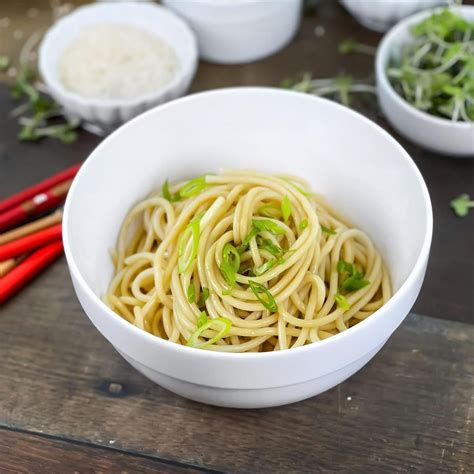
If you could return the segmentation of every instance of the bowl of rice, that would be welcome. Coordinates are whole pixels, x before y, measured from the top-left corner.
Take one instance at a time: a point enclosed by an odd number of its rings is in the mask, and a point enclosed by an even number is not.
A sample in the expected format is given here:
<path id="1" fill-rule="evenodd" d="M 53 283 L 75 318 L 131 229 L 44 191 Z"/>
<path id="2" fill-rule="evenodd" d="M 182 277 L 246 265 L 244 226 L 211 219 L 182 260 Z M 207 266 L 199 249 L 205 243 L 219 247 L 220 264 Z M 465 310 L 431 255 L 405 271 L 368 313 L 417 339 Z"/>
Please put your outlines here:
<path id="1" fill-rule="evenodd" d="M 39 66 L 40 72 L 50 93 L 64 108 L 66 113 L 88 122 L 110 129 L 153 107 L 183 95 L 187 92 L 196 71 L 198 56 L 194 34 L 184 22 L 170 11 L 157 5 L 125 2 L 88 5 L 78 8 L 52 26 L 43 39 L 39 52 Z"/>

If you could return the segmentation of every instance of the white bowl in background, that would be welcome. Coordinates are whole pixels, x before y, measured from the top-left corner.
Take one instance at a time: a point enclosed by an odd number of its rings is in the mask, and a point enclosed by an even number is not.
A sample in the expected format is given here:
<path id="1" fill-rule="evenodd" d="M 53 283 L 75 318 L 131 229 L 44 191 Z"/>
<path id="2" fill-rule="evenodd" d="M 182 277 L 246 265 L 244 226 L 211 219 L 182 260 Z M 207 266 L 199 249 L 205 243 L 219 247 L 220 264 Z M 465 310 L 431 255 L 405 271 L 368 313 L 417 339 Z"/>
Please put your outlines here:
<path id="1" fill-rule="evenodd" d="M 184 95 L 187 91 L 196 71 L 198 57 L 196 41 L 193 33 L 181 19 L 167 9 L 154 4 L 129 2 L 119 3 L 104 3 L 88 5 L 80 7 L 61 19 L 48 30 L 39 48 L 39 70 L 51 95 L 62 105 L 67 113 L 89 122 L 109 128 L 114 127 L 155 106 Z M 178 69 L 173 79 L 163 87 L 151 93 L 128 99 L 101 99 L 87 98 L 66 89 L 60 81 L 58 64 L 63 51 L 78 34 L 83 27 L 99 23 L 125 24 L 143 29 L 155 35 L 167 43 L 176 53 L 179 64 Z"/>
<path id="2" fill-rule="evenodd" d="M 389 62 L 393 55 L 399 51 L 401 47 L 412 39 L 409 29 L 412 25 L 417 24 L 437 10 L 436 9 L 420 12 L 407 18 L 395 26 L 385 35 L 378 48 L 375 63 L 375 69 L 378 99 L 384 114 L 393 126 L 404 136 L 422 147 L 439 153 L 462 157 L 474 157 L 474 123 L 454 121 L 444 118 L 437 117 L 420 110 L 411 105 L 401 96 L 395 90 L 390 83 L 386 70 Z M 462 16 L 474 20 L 474 6 L 451 7 Z"/>
<path id="3" fill-rule="evenodd" d="M 292 91 L 263 88 L 234 88 L 195 94 L 158 107 L 129 122 L 105 139 L 88 158 L 73 182 L 66 201 L 63 226 L 65 252 L 76 293 L 86 313 L 97 328 L 129 363 L 150 379 L 171 391 L 197 401 L 227 407 L 252 408 L 282 405 L 314 396 L 338 384 L 365 365 L 380 349 L 406 316 L 417 297 L 425 274 L 432 234 L 432 213 L 429 195 L 421 174 L 404 149 L 383 129 L 358 113 L 328 100 Z M 306 178 L 317 192 L 323 193 L 332 204 L 371 236 L 388 265 L 395 294 L 383 307 L 364 321 L 342 333 L 320 342 L 280 352 L 234 354 L 194 349 L 161 339 L 139 329 L 116 314 L 101 301 L 114 271 L 108 250 L 116 244 L 120 225 L 130 208 L 166 179 L 174 180 L 194 177 L 220 168 L 247 168 L 273 173 L 292 173 Z"/>
<path id="4" fill-rule="evenodd" d="M 180 0 L 163 0 L 164 4 L 183 17 L 190 25 L 196 34 L 198 41 L 200 57 L 211 62 L 226 64 L 245 63 L 257 60 L 272 55 L 282 48 L 293 38 L 300 24 L 302 5 L 302 0 L 196 0 L 192 1 Z"/>
<path id="5" fill-rule="evenodd" d="M 447 3 L 447 0 L 341 0 L 346 9 L 364 26 L 374 31 L 383 32 L 387 31 L 392 25 L 406 17 L 418 11 L 428 8 Z"/>

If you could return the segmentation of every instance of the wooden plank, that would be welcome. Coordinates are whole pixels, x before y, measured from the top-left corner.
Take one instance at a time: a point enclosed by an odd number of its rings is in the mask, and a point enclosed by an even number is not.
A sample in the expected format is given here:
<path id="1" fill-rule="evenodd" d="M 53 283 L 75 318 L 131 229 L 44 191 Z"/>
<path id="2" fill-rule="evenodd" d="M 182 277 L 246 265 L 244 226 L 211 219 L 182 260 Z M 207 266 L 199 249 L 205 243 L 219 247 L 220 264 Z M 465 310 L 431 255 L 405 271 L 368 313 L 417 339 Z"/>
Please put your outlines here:
<path id="1" fill-rule="evenodd" d="M 61 264 L 56 264 L 20 297 L 14 302 L 15 312 L 6 306 L 0 317 L 0 423 L 4 426 L 108 446 L 112 440 L 118 449 L 209 468 L 249 472 L 313 471 L 350 468 L 354 470 L 372 469 L 381 472 L 394 469 L 433 472 L 473 471 L 473 437 L 471 428 L 473 357 L 472 344 L 474 329 L 469 325 L 411 315 L 377 357 L 355 376 L 338 387 L 308 401 L 281 408 L 246 411 L 220 409 L 191 402 L 170 393 L 153 384 L 129 367 L 91 325 L 73 297 Z"/>
<path id="2" fill-rule="evenodd" d="M 78 473 L 95 472 L 120 472 L 124 474 L 128 472 L 153 473 L 185 473 L 202 472 L 202 470 L 182 465 L 161 462 L 155 459 L 124 453 L 117 450 L 90 446 L 73 442 L 4 429 L 0 429 L 0 472 L 5 473 L 59 473 L 74 472 Z"/>

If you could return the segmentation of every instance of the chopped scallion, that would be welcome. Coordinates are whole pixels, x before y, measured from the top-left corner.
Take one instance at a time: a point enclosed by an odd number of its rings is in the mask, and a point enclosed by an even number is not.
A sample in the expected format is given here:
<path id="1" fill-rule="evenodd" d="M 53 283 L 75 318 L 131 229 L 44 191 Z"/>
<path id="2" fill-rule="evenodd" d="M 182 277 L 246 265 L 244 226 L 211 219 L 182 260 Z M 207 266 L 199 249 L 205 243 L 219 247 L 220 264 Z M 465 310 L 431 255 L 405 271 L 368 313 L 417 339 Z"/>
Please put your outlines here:
<path id="1" fill-rule="evenodd" d="M 292 210 L 292 205 L 288 195 L 285 195 L 282 201 L 281 205 L 281 209 L 284 221 L 287 222 L 291 214 Z"/>
<path id="2" fill-rule="evenodd" d="M 273 296 L 268 289 L 264 286 L 256 282 L 249 280 L 249 285 L 252 291 L 263 306 L 267 309 L 274 313 L 278 311 L 278 307 L 276 302 Z M 263 293 L 266 297 L 261 296 Z"/>
<path id="3" fill-rule="evenodd" d="M 195 302 L 195 288 L 193 283 L 191 282 L 187 290 L 187 298 L 189 303 L 191 304 Z"/>
<path id="4" fill-rule="evenodd" d="M 257 232 L 267 231 L 275 235 L 283 235 L 286 233 L 285 230 L 276 223 L 274 221 L 267 219 L 260 219 L 258 220 L 253 220 L 252 223 L 253 227 L 254 227 L 259 231 Z"/>
<path id="5" fill-rule="evenodd" d="M 197 327 L 200 328 L 206 324 L 208 320 L 208 319 L 207 315 L 205 311 L 202 311 L 197 321 Z"/>
<path id="6" fill-rule="evenodd" d="M 336 231 L 332 230 L 328 228 L 323 225 L 320 226 L 322 231 L 327 234 L 331 235 L 335 235 L 337 234 Z"/>
<path id="7" fill-rule="evenodd" d="M 218 341 L 227 336 L 231 329 L 232 325 L 231 321 L 227 318 L 221 317 L 213 319 L 208 319 L 206 316 L 206 321 L 193 333 L 187 343 L 187 346 L 200 349 L 206 348 L 214 344 Z M 206 340 L 204 339 L 200 339 L 200 336 L 208 330 L 213 330 L 215 334 L 212 338 Z M 202 316 L 204 311 L 199 318 L 198 323 Z"/>
<path id="8" fill-rule="evenodd" d="M 307 219 L 303 219 L 300 223 L 299 225 L 299 229 L 302 230 L 306 229 L 308 226 L 308 221 Z"/>
<path id="9" fill-rule="evenodd" d="M 346 298 L 342 295 L 340 294 L 336 294 L 335 296 L 335 300 L 338 306 L 343 309 L 347 311 L 350 307 L 350 305 Z"/>
<path id="10" fill-rule="evenodd" d="M 197 304 L 199 308 L 200 307 L 203 307 L 205 304 L 210 294 L 210 292 L 208 288 L 204 287 L 202 288 L 202 292 L 199 299 Z"/>
<path id="11" fill-rule="evenodd" d="M 179 192 L 179 196 L 182 198 L 188 198 L 196 195 L 203 191 L 203 190 L 209 186 L 206 182 L 206 176 L 204 175 L 193 179 L 189 181 L 183 185 Z"/>
<path id="12" fill-rule="evenodd" d="M 179 258 L 178 263 L 178 267 L 179 273 L 183 273 L 187 271 L 191 266 L 196 258 L 198 252 L 200 233 L 200 217 L 195 217 L 187 226 L 184 230 L 180 238 L 178 246 L 178 254 Z M 190 253 L 187 259 L 185 253 L 189 237 L 191 237 L 192 241 L 192 248 Z"/>

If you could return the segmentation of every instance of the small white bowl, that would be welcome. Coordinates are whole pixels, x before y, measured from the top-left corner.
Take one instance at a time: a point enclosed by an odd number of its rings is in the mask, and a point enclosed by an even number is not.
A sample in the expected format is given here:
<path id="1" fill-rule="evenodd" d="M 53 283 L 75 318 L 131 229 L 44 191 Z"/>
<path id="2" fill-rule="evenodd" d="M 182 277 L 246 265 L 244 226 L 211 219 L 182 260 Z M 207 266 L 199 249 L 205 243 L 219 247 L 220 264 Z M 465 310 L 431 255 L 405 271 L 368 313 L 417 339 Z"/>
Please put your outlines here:
<path id="1" fill-rule="evenodd" d="M 302 5 L 302 0 L 196 0 L 192 1 L 174 0 L 163 0 L 164 4 L 172 9 L 188 21 L 195 32 L 198 40 L 200 57 L 211 62 L 225 64 L 247 63 L 272 55 L 282 48 L 293 38 L 300 24 Z"/>
<path id="2" fill-rule="evenodd" d="M 372 30 L 380 32 L 384 32 L 397 22 L 410 15 L 418 11 L 448 2 L 445 0 L 341 0 L 346 9 L 364 26 Z"/>
<path id="3" fill-rule="evenodd" d="M 378 352 L 412 307 L 423 281 L 432 237 L 432 211 L 427 188 L 418 169 L 403 148 L 383 129 L 356 112 L 328 100 L 292 91 L 261 88 L 237 88 L 206 92 L 189 96 L 155 108 L 123 126 L 103 141 L 82 166 L 68 194 L 63 221 L 65 251 L 75 290 L 86 313 L 98 329 L 128 362 L 150 379 L 171 391 L 191 399 L 220 406 L 250 408 L 282 405 L 314 396 L 338 384 L 361 368 Z M 113 270 L 108 248 L 115 246 L 120 225 L 131 206 L 153 189 L 160 188 L 166 178 L 172 180 L 188 178 L 222 168 L 256 169 L 270 173 L 291 173 L 304 177 L 338 209 L 369 234 L 384 257 L 390 272 L 395 294 L 381 309 L 357 325 L 329 339 L 301 347 L 278 352 L 234 354 L 194 349 L 158 338 L 135 327 L 108 308 L 100 298 L 107 289 Z"/>
<path id="4" fill-rule="evenodd" d="M 418 13 L 407 18 L 392 28 L 384 37 L 378 48 L 375 63 L 375 68 L 378 98 L 383 112 L 394 128 L 407 138 L 424 148 L 440 153 L 460 157 L 474 157 L 474 123 L 456 122 L 431 115 L 414 107 L 401 97 L 391 85 L 386 73 L 387 66 L 392 56 L 398 52 L 403 44 L 412 40 L 409 30 L 411 26 L 418 23 L 438 10 L 434 9 Z M 474 20 L 474 6 L 451 7 L 462 16 Z"/>
<path id="5" fill-rule="evenodd" d="M 78 8 L 52 26 L 43 39 L 39 51 L 39 69 L 49 91 L 55 100 L 63 105 L 67 113 L 92 123 L 98 124 L 107 128 L 115 127 L 127 121 L 133 117 L 155 106 L 184 95 L 187 91 L 195 74 L 198 58 L 196 41 L 193 33 L 183 21 L 167 9 L 156 5 L 144 3 L 125 2 L 123 3 L 106 3 L 87 5 Z M 158 90 L 135 98 L 110 100 L 86 98 L 66 89 L 60 81 L 58 64 L 63 51 L 85 26 L 100 23 L 128 24 L 147 31 L 164 40 L 176 53 L 179 63 L 178 70 L 171 82 Z"/>

